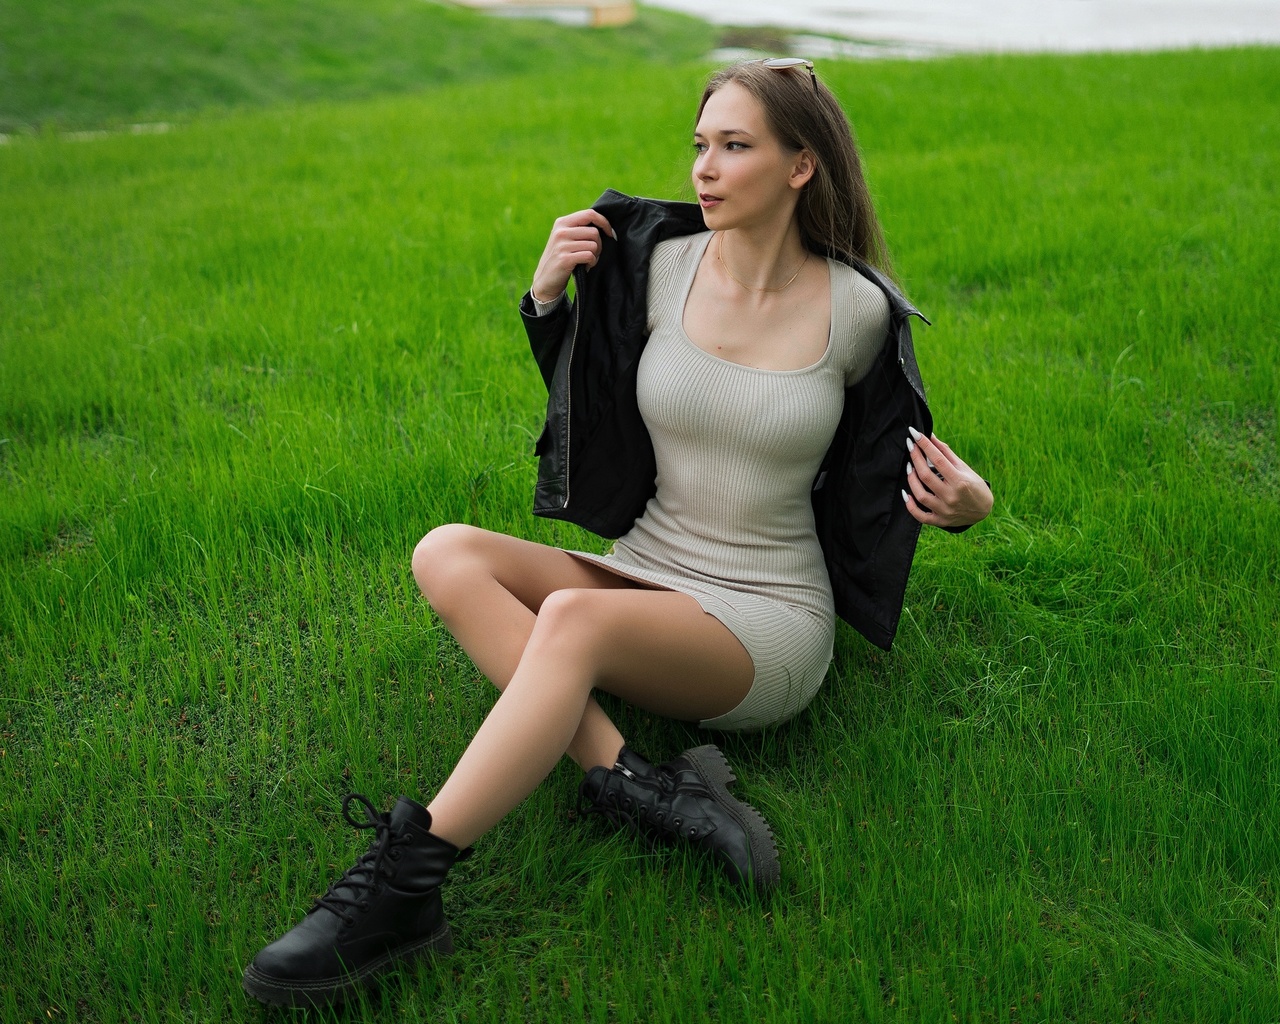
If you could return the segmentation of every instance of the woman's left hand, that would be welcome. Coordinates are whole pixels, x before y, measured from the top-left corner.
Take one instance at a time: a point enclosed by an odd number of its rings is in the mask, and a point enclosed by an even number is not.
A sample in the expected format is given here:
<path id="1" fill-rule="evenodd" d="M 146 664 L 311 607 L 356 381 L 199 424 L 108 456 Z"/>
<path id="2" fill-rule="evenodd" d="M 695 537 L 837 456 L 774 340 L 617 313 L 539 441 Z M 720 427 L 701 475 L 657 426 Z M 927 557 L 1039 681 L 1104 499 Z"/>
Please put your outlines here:
<path id="1" fill-rule="evenodd" d="M 906 444 L 910 450 L 907 477 L 910 492 L 903 490 L 903 497 L 909 513 L 920 523 L 942 527 L 961 527 L 971 525 L 985 518 L 993 507 L 993 496 L 988 484 L 936 436 L 928 437 L 910 427 L 910 437 Z"/>

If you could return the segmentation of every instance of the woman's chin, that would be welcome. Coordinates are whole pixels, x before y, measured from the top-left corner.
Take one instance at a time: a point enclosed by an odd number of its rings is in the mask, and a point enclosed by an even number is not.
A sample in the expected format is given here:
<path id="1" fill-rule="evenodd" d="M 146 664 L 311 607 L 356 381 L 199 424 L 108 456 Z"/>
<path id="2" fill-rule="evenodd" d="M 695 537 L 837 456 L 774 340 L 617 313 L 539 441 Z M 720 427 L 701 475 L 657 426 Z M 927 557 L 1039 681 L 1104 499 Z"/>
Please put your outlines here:
<path id="1" fill-rule="evenodd" d="M 709 207 L 702 206 L 701 211 L 705 227 L 709 230 L 716 231 L 723 230 L 727 227 L 731 227 L 731 224 L 727 224 L 725 217 L 718 205 Z"/>

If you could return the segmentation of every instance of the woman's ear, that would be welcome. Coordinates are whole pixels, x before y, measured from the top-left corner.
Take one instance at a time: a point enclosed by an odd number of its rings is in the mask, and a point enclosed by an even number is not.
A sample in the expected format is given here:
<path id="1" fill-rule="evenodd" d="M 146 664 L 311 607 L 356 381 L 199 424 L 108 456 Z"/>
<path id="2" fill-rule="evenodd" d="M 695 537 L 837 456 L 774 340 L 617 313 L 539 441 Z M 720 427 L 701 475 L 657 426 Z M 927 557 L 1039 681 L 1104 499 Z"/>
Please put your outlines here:
<path id="1" fill-rule="evenodd" d="M 802 149 L 796 156 L 789 182 L 790 187 L 797 190 L 801 189 L 811 180 L 817 169 L 816 157 L 807 149 Z"/>

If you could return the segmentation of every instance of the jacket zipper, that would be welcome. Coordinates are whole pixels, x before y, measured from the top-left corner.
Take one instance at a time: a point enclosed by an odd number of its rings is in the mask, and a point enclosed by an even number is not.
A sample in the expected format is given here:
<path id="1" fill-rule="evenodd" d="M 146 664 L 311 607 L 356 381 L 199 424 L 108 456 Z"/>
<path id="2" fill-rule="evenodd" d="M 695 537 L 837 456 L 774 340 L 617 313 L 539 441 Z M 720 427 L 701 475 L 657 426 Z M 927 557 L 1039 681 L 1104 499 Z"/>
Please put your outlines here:
<path id="1" fill-rule="evenodd" d="M 561 509 L 568 508 L 570 497 L 572 400 L 572 366 L 577 339 L 579 331 L 582 287 L 582 276 L 576 268 L 574 272 L 575 294 L 573 305 L 574 317 L 573 333 L 571 337 L 567 368 L 569 372 L 566 382 L 565 454 L 564 469 L 565 494 Z"/>

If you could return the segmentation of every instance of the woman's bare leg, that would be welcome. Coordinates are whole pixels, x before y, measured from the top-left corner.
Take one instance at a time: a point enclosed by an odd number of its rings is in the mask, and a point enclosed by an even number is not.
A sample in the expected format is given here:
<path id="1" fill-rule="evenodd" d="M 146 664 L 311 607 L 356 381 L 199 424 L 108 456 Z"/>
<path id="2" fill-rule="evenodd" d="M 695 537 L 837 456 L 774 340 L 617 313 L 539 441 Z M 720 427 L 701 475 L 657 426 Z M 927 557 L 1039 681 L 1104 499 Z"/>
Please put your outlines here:
<path id="1" fill-rule="evenodd" d="M 451 524 L 434 529 L 418 544 L 413 556 L 413 570 L 423 595 L 477 667 L 500 690 L 504 690 L 517 668 L 534 627 L 537 614 L 547 596 L 558 590 L 583 588 L 626 589 L 637 587 L 632 582 L 555 548 L 460 524 Z M 612 766 L 624 739 L 594 699 L 589 699 L 567 752 L 584 770 L 597 765 Z"/>
<path id="2" fill-rule="evenodd" d="M 552 769 L 580 730 L 592 687 L 597 687 L 654 713 L 685 720 L 708 718 L 730 711 L 747 694 L 755 673 L 750 656 L 727 627 L 686 594 L 647 589 L 561 589 L 545 596 L 514 673 L 454 770 L 429 806 L 435 833 L 460 847 L 470 844 L 520 803 Z"/>

